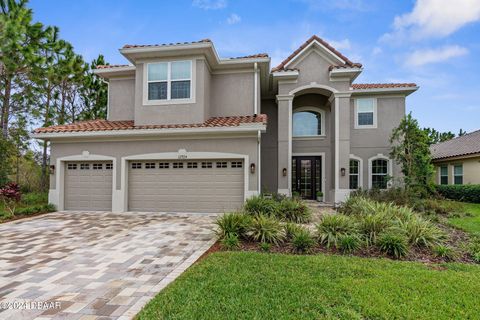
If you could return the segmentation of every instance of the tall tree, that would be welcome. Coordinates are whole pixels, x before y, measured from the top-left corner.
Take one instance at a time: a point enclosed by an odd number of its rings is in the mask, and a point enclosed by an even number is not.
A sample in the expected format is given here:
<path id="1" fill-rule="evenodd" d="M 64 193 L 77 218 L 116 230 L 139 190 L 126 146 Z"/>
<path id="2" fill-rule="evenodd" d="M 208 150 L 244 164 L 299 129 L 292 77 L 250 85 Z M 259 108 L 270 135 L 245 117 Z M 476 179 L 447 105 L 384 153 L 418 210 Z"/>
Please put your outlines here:
<path id="1" fill-rule="evenodd" d="M 450 140 L 454 138 L 455 134 L 449 131 L 447 132 L 440 132 L 433 128 L 424 128 L 423 130 L 427 135 L 429 139 L 429 143 L 430 145 Z"/>
<path id="2" fill-rule="evenodd" d="M 22 113 L 29 112 L 22 107 L 28 107 L 30 103 L 25 103 L 25 100 L 31 97 L 31 90 L 29 78 L 29 73 L 34 65 L 39 61 L 36 53 L 38 49 L 39 41 L 43 35 L 43 27 L 41 23 L 32 23 L 32 10 L 28 9 L 26 0 L 0 0 L 0 96 L 1 100 L 0 125 L 2 137 L 6 139 L 8 136 L 8 128 L 10 119 L 16 115 L 12 114 L 12 110 Z"/>
<path id="3" fill-rule="evenodd" d="M 99 55 L 98 58 L 92 61 L 85 76 L 82 88 L 80 93 L 83 104 L 83 109 L 79 117 L 82 120 L 101 119 L 105 119 L 107 115 L 108 87 L 106 83 L 92 72 L 99 65 L 106 65 L 105 60 L 103 55 Z"/>
<path id="4" fill-rule="evenodd" d="M 405 184 L 406 189 L 420 196 L 424 196 L 433 191 L 433 174 L 434 170 L 431 161 L 431 156 L 429 146 L 429 139 L 426 132 L 419 127 L 417 120 L 412 117 L 411 113 L 404 117 L 398 127 L 393 130 L 391 136 L 390 141 L 392 146 L 390 155 L 401 165 L 404 176 Z"/>
<path id="5" fill-rule="evenodd" d="M 465 135 L 468 133 L 462 129 L 460 129 L 459 132 L 458 136 L 460 137 Z"/>

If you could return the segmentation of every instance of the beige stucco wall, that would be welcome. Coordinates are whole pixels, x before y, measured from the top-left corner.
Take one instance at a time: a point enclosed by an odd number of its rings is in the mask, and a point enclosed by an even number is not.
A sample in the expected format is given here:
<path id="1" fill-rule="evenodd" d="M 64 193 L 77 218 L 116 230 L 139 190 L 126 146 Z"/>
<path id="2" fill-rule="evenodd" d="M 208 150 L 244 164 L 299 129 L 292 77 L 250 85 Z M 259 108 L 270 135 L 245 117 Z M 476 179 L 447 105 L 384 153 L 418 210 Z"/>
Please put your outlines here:
<path id="1" fill-rule="evenodd" d="M 254 115 L 254 74 L 252 68 L 251 72 L 232 73 L 224 74 L 216 74 L 212 75 L 211 90 L 211 98 L 210 115 L 214 117 L 217 116 L 229 116 Z"/>
<path id="2" fill-rule="evenodd" d="M 436 161 L 435 164 L 435 182 L 440 185 L 440 168 L 443 164 L 448 166 L 448 184 L 454 184 L 453 174 L 453 170 L 454 165 L 463 164 L 463 184 L 480 184 L 480 156 L 476 156 L 468 158 L 450 160 Z"/>
<path id="3" fill-rule="evenodd" d="M 176 152 L 180 149 L 184 149 L 188 152 L 211 152 L 230 153 L 248 155 L 249 161 L 248 166 L 252 163 L 257 164 L 257 139 L 256 135 L 248 137 L 226 138 L 215 138 L 198 135 L 194 138 L 190 139 L 185 139 L 159 140 L 149 139 L 130 141 L 80 142 L 68 141 L 51 143 L 51 154 L 50 163 L 55 164 L 57 159 L 68 156 L 81 155 L 85 150 L 92 154 L 113 157 L 117 159 L 117 164 L 121 164 L 121 157 L 153 153 Z M 249 183 L 248 190 L 252 191 L 257 190 L 257 175 L 259 171 L 257 169 L 254 175 L 249 172 Z M 56 189 L 55 174 L 50 176 L 50 189 Z M 116 188 L 119 189 L 121 180 L 121 170 L 117 170 Z"/>
<path id="4" fill-rule="evenodd" d="M 108 103 L 109 105 L 108 120 L 114 121 L 115 120 L 134 120 L 135 91 L 135 78 L 126 79 L 122 78 L 118 79 L 113 78 L 109 80 L 109 90 Z"/>

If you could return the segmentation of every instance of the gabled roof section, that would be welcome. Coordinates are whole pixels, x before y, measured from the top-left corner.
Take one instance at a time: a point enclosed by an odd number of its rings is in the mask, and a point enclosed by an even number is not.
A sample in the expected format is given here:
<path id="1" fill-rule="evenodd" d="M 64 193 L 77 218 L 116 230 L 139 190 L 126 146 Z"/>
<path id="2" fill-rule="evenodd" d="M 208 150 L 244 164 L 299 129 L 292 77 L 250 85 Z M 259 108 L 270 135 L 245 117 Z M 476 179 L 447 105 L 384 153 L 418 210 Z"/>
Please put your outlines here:
<path id="1" fill-rule="evenodd" d="M 313 43 L 316 42 L 328 50 L 332 55 L 336 56 L 339 60 L 343 60 L 344 63 L 339 64 L 331 66 L 332 69 L 337 67 L 342 68 L 362 68 L 362 64 L 353 62 L 346 57 L 324 40 L 317 36 L 318 35 L 314 35 L 311 37 L 276 67 L 271 70 L 274 72 L 285 70 L 289 63 L 306 48 Z"/>
<path id="2" fill-rule="evenodd" d="M 476 154 L 480 154 L 480 130 L 478 130 L 468 134 L 440 143 L 431 146 L 430 148 L 432 155 L 432 159 L 437 160 L 446 158 L 467 156 Z"/>

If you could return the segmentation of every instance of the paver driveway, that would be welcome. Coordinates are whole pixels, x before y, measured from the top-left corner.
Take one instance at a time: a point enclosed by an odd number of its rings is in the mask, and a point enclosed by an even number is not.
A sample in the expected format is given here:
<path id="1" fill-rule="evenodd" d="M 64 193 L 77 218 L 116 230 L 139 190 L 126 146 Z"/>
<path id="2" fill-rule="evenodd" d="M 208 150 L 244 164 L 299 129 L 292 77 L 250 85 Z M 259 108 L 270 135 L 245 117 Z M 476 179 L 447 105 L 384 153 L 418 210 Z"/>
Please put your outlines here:
<path id="1" fill-rule="evenodd" d="M 191 264 L 212 245 L 214 236 L 212 232 L 215 215 L 142 213 L 57 212 L 27 220 L 0 224 L 0 319 L 130 319 L 156 294 Z M 28 302 L 19 309 L 2 309 L 10 306 L 9 302 Z M 39 302 L 49 302 L 40 306 L 53 308 L 42 310 L 26 310 Z"/>

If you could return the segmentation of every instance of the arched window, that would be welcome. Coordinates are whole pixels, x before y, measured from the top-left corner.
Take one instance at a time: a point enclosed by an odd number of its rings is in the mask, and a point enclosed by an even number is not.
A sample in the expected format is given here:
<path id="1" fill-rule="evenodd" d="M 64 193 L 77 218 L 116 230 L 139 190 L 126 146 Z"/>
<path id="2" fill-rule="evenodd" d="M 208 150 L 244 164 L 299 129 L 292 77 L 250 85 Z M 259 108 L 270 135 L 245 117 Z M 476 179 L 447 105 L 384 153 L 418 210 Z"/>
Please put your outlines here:
<path id="1" fill-rule="evenodd" d="M 360 161 L 355 159 L 350 159 L 349 166 L 349 189 L 358 189 L 360 185 Z"/>
<path id="2" fill-rule="evenodd" d="M 372 188 L 381 189 L 386 189 L 387 187 L 387 180 L 389 169 L 389 162 L 387 159 L 379 158 L 378 158 L 371 161 L 371 186 Z"/>
<path id="3" fill-rule="evenodd" d="M 299 108 L 298 110 L 294 110 L 293 117 L 293 137 L 312 136 L 319 136 L 323 135 L 324 114 L 323 111 L 313 109 Z"/>

